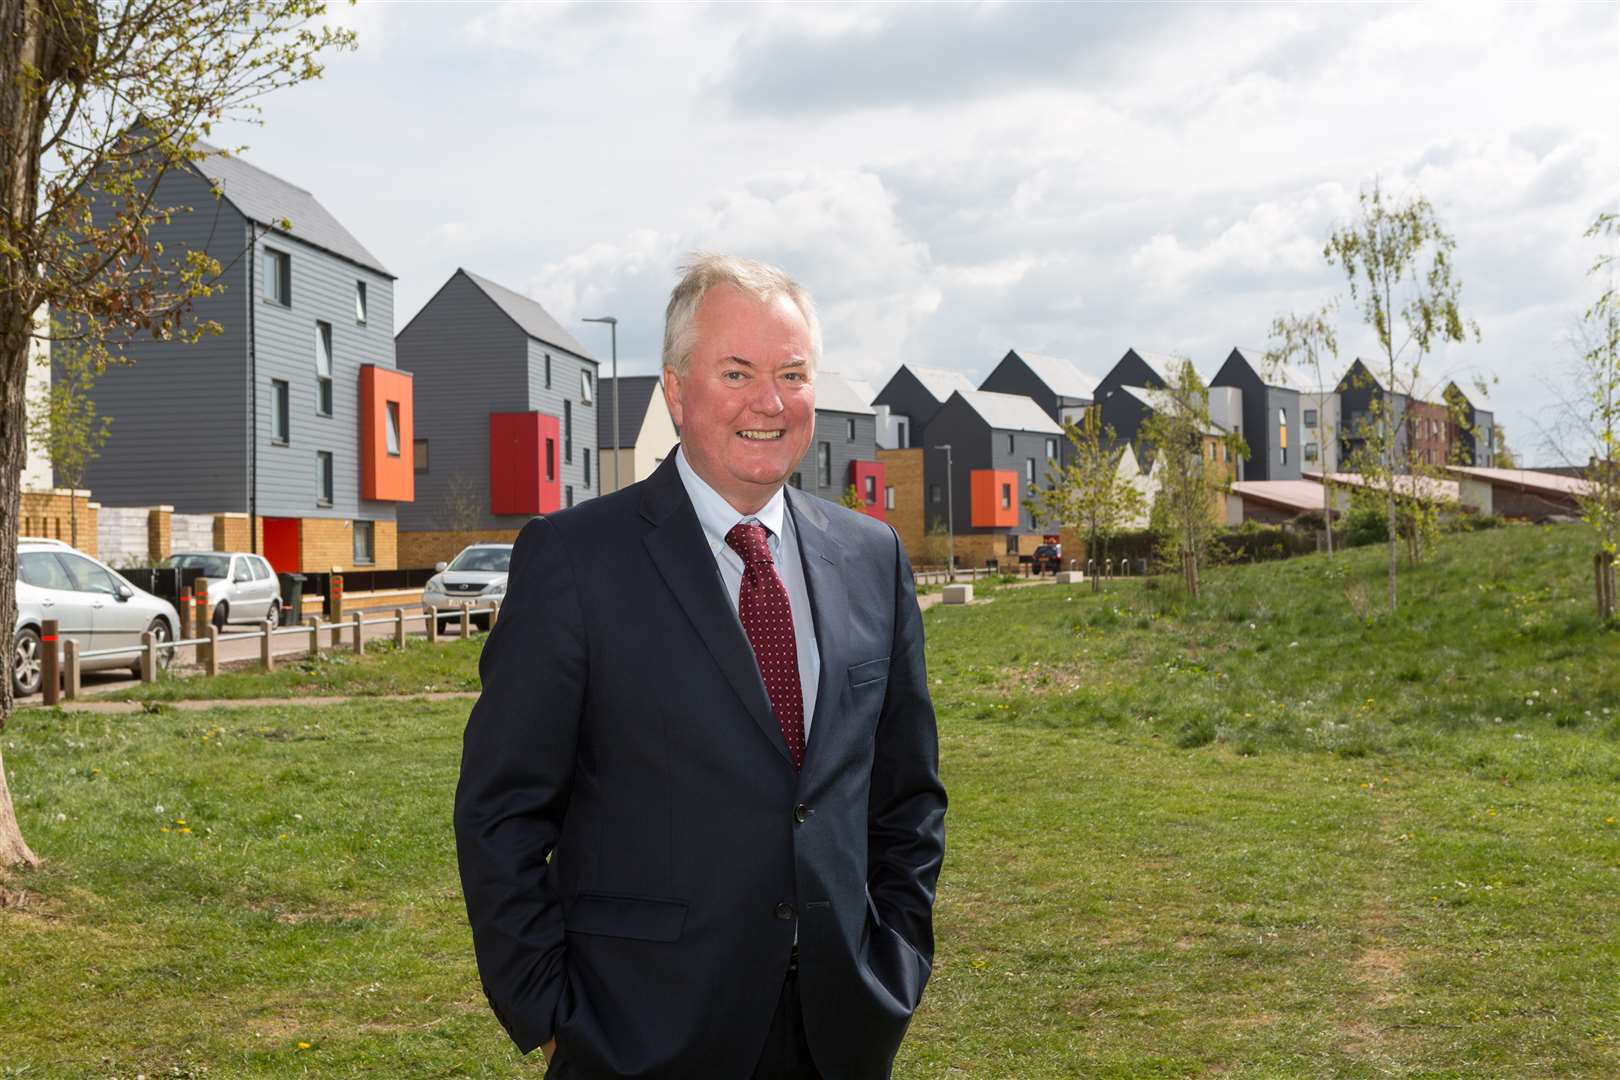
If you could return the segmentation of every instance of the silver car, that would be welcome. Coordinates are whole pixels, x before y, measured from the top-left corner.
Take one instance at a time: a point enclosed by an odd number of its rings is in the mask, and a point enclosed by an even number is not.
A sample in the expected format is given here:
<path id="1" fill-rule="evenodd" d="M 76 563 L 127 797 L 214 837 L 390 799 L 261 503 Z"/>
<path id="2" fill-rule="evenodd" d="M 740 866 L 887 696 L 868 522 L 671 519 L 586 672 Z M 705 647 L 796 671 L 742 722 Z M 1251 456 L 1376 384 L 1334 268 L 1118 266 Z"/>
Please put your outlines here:
<path id="1" fill-rule="evenodd" d="M 230 624 L 250 624 L 255 626 L 267 619 L 277 626 L 281 625 L 280 581 L 263 556 L 248 553 L 211 551 L 173 553 L 157 565 L 164 567 L 201 569 L 206 580 L 213 624 L 222 631 Z"/>
<path id="2" fill-rule="evenodd" d="M 471 601 L 475 606 L 487 606 L 490 601 L 504 600 L 511 555 L 513 545 L 508 543 L 484 543 L 467 546 L 450 563 L 440 562 L 435 565 L 435 575 L 424 586 L 423 603 L 425 613 L 434 608 L 452 609 L 451 614 L 440 614 L 441 626 L 460 619 L 459 606 L 464 601 Z M 489 615 L 473 615 L 473 621 L 483 629 L 489 626 Z"/>
<path id="3" fill-rule="evenodd" d="M 119 649 L 113 654 L 82 659 L 81 671 L 127 667 L 139 674 L 143 632 L 151 629 L 160 646 L 158 656 L 161 669 L 172 663 L 174 648 L 161 646 L 175 640 L 180 618 L 173 604 L 136 587 L 106 565 L 58 540 L 21 538 L 18 545 L 17 618 L 10 666 L 13 692 L 20 697 L 39 691 L 42 680 L 42 625 L 47 618 L 58 621 L 58 656 L 65 652 L 62 641 L 76 640 L 84 652 Z"/>

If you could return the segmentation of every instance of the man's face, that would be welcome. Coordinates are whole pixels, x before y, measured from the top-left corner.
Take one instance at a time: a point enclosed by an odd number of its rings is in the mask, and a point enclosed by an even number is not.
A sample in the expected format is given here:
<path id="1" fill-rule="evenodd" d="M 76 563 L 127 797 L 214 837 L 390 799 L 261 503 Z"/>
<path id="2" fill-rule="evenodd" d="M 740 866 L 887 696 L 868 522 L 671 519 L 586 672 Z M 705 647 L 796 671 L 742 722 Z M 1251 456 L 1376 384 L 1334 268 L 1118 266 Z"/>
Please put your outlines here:
<path id="1" fill-rule="evenodd" d="M 694 470 L 742 513 L 756 512 L 778 490 L 801 461 L 813 435 L 815 410 L 809 327 L 795 303 L 783 295 L 764 302 L 731 286 L 716 286 L 705 294 L 695 315 L 696 339 L 685 377 L 677 376 L 672 368 L 665 368 L 664 391 L 672 418 L 680 428 L 683 450 Z"/>

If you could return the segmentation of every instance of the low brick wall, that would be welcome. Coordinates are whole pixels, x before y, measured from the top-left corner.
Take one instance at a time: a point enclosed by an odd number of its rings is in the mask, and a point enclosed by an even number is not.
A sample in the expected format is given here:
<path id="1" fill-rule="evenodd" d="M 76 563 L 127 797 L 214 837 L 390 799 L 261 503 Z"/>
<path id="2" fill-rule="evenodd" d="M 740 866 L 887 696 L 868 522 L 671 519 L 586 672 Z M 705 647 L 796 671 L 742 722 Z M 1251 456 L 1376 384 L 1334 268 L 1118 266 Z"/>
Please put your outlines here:
<path id="1" fill-rule="evenodd" d="M 398 566 L 406 568 L 430 567 L 441 561 L 449 561 L 465 547 L 475 543 L 514 543 L 520 528 L 499 530 L 423 531 L 405 531 L 398 534 Z"/>
<path id="2" fill-rule="evenodd" d="M 51 491 L 21 491 L 19 511 L 19 535 L 63 540 L 92 556 L 99 553 L 98 523 L 100 504 L 90 500 L 86 491 L 71 492 L 67 489 L 55 489 Z M 77 520 L 76 543 L 73 526 L 75 515 Z"/>

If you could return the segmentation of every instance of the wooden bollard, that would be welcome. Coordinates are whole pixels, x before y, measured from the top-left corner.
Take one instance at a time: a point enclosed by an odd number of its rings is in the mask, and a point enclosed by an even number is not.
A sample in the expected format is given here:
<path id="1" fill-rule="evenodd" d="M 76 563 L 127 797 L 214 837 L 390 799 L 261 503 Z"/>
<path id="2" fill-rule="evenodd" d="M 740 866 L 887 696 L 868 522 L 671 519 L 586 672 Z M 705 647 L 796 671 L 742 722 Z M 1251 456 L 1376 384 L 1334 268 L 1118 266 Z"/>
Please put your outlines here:
<path id="1" fill-rule="evenodd" d="M 431 643 L 437 643 L 439 639 L 439 609 L 435 606 L 428 609 L 427 626 L 427 640 Z"/>
<path id="2" fill-rule="evenodd" d="M 396 647 L 401 648 L 405 647 L 406 636 L 405 608 L 395 608 L 395 622 L 394 639 Z"/>
<path id="3" fill-rule="evenodd" d="M 145 684 L 150 684 L 156 682 L 157 666 L 157 656 L 156 637 L 150 629 L 142 632 L 141 639 L 143 648 L 140 659 L 141 681 Z"/>
<path id="4" fill-rule="evenodd" d="M 206 627 L 206 635 L 207 643 L 205 647 L 204 665 L 205 671 L 210 678 L 219 675 L 220 654 L 219 643 L 219 629 L 211 624 Z"/>
<path id="5" fill-rule="evenodd" d="M 460 634 L 463 639 L 468 639 L 471 635 L 471 616 L 470 618 L 471 602 L 463 600 L 461 604 Z"/>
<path id="6" fill-rule="evenodd" d="M 41 686 L 42 700 L 45 705 L 57 705 L 60 699 L 59 642 L 59 620 L 45 618 L 42 622 L 41 641 Z"/>
<path id="7" fill-rule="evenodd" d="M 352 613 L 352 617 L 354 636 L 353 650 L 356 655 L 362 655 L 364 651 L 363 637 L 364 633 L 363 612 L 357 611 Z"/>
<path id="8" fill-rule="evenodd" d="M 75 640 L 69 639 L 64 642 L 63 699 L 74 700 L 80 696 L 80 644 Z"/>
<path id="9" fill-rule="evenodd" d="M 308 654 L 310 658 L 318 658 L 321 650 L 321 640 L 320 621 L 317 616 L 310 616 L 307 623 L 309 631 Z"/>
<path id="10" fill-rule="evenodd" d="M 190 586 L 181 588 L 177 608 L 179 619 L 178 638 L 189 638 L 202 636 L 193 633 L 194 628 L 193 597 Z"/>
<path id="11" fill-rule="evenodd" d="M 343 617 L 343 578 L 341 574 L 332 574 L 330 577 L 329 594 L 327 599 L 328 611 L 331 620 L 334 624 L 340 622 Z"/>
<path id="12" fill-rule="evenodd" d="M 500 601 L 496 600 L 491 602 L 491 606 L 489 614 L 489 629 L 493 631 L 500 609 Z"/>
<path id="13" fill-rule="evenodd" d="M 272 636 L 273 624 L 269 619 L 261 620 L 260 659 L 261 669 L 267 672 L 272 671 L 274 667 L 273 640 Z"/>
<path id="14" fill-rule="evenodd" d="M 206 578 L 198 578 L 193 596 L 193 623 L 192 628 L 193 632 L 189 636 L 201 638 L 206 636 L 206 627 L 212 624 L 211 619 L 212 612 L 210 606 Z"/>

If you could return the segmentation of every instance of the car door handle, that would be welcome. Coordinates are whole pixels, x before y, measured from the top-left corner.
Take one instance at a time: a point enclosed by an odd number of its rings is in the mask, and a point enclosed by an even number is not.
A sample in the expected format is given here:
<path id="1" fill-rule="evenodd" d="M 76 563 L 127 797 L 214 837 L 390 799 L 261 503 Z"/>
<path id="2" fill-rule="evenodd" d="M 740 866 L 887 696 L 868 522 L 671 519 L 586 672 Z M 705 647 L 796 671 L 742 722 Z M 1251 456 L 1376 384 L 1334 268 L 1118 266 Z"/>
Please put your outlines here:
<path id="1" fill-rule="evenodd" d="M 52 599 L 46 598 L 41 600 L 41 607 L 54 607 L 57 602 Z"/>

